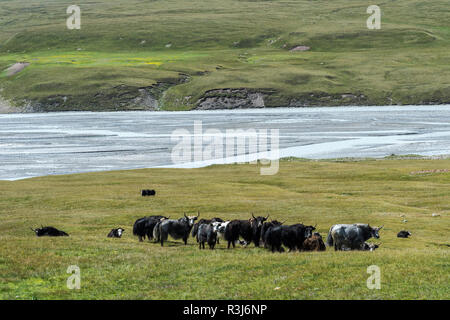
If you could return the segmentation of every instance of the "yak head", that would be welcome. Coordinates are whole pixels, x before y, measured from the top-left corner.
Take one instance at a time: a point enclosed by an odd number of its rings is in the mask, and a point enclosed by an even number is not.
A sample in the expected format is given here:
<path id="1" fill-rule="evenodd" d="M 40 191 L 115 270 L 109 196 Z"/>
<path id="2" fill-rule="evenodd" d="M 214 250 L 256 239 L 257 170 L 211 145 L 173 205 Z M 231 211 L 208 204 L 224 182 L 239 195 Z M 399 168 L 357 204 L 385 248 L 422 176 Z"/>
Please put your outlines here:
<path id="1" fill-rule="evenodd" d="M 118 236 L 121 237 L 123 233 L 125 230 L 124 228 L 118 228 L 117 231 Z"/>
<path id="2" fill-rule="evenodd" d="M 305 230 L 304 234 L 305 238 L 310 238 L 312 235 L 314 230 L 316 230 L 316 227 L 317 225 L 314 226 L 305 226 L 305 227 L 304 231 Z"/>
<path id="3" fill-rule="evenodd" d="M 215 222 L 212 224 L 217 224 L 217 231 L 222 234 L 226 232 L 225 231 L 227 226 L 230 222 L 231 221 L 226 221 L 224 222 Z"/>
<path id="4" fill-rule="evenodd" d="M 221 226 L 222 222 L 214 221 L 216 222 L 212 222 L 211 225 L 213 229 L 214 234 L 215 233 L 220 231 Z"/>
<path id="5" fill-rule="evenodd" d="M 363 250 L 368 251 L 373 251 L 378 248 L 381 244 L 382 243 L 378 244 L 365 242 L 363 246 Z"/>
<path id="6" fill-rule="evenodd" d="M 184 214 L 184 218 L 183 219 L 188 223 L 189 227 L 192 227 L 197 219 L 198 219 L 199 215 L 199 211 L 197 215 L 198 216 L 187 216 L 185 212 Z"/>
<path id="7" fill-rule="evenodd" d="M 36 236 L 41 236 L 43 232 L 44 227 L 41 224 L 41 228 L 32 229 L 34 228 L 30 227 L 30 228 L 34 233 L 35 231 Z"/>
<path id="8" fill-rule="evenodd" d="M 258 228 L 262 227 L 263 223 L 268 219 L 269 215 L 268 213 L 267 217 L 263 217 L 261 216 L 255 217 L 253 213 L 252 214 L 252 218 L 250 219 L 250 223 Z"/>
<path id="9" fill-rule="evenodd" d="M 370 227 L 371 236 L 377 239 L 380 238 L 379 234 L 379 230 L 383 228 L 383 226 L 379 227 Z"/>

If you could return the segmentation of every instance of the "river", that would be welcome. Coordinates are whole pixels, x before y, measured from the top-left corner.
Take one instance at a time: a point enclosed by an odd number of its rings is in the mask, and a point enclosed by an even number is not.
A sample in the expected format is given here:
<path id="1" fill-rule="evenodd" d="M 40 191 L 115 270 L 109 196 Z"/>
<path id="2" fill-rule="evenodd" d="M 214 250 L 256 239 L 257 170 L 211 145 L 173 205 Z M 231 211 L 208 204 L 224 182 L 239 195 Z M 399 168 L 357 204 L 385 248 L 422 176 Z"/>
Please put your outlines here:
<path id="1" fill-rule="evenodd" d="M 258 134 L 267 130 L 269 134 L 278 128 L 279 138 L 278 157 L 292 156 L 315 159 L 354 157 L 383 157 L 393 154 L 415 154 L 427 156 L 450 155 L 450 105 L 435 106 L 330 107 L 312 108 L 290 108 L 175 112 L 80 112 L 25 114 L 0 114 L 0 180 L 13 180 L 46 175 L 154 167 L 198 167 L 214 163 L 233 162 L 239 158 L 215 159 L 204 161 L 193 158 L 180 163 L 173 161 L 173 151 L 178 142 L 173 139 L 174 131 L 182 129 L 194 135 L 194 123 L 200 123 L 203 137 L 207 137 L 211 129 L 223 134 L 232 129 L 254 129 Z"/>

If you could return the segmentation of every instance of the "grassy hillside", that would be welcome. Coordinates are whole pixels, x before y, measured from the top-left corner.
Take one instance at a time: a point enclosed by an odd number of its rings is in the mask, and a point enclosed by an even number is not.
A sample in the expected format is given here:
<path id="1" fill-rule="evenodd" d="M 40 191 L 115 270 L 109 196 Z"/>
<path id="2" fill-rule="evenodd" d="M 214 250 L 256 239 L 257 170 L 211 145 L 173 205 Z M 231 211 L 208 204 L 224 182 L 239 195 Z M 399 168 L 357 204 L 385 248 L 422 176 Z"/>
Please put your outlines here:
<path id="1" fill-rule="evenodd" d="M 66 25 L 66 8 L 73 3 L 63 0 L 0 0 L 0 71 L 17 62 L 25 61 L 32 64 L 19 73 L 8 77 L 4 71 L 0 76 L 1 95 L 16 105 L 27 105 L 37 111 L 72 110 L 162 109 L 175 110 L 196 108 L 206 92 L 213 102 L 225 95 L 233 101 L 240 98 L 248 99 L 250 93 L 262 93 L 265 106 L 276 106 L 450 103 L 450 16 L 447 0 L 424 1 L 414 0 L 385 1 L 378 4 L 383 12 L 381 30 L 367 30 L 367 1 L 337 0 L 333 1 L 199 0 L 137 0 L 121 1 L 117 0 L 77 1 L 82 10 L 81 30 L 67 30 Z M 220 91 L 208 91 L 222 88 L 244 88 L 238 96 Z M 296 45 L 311 46 L 307 52 L 289 52 Z"/>
<path id="2" fill-rule="evenodd" d="M 257 165 L 237 165 L 215 166 L 199 169 L 154 169 L 45 177 L 13 182 L 0 181 L 0 299 L 256 299 L 449 299 L 450 174 L 444 170 L 427 173 L 416 173 L 423 170 L 450 169 L 450 160 L 371 160 L 356 162 L 306 161 L 281 161 L 279 175 L 260 177 Z M 151 214 L 164 214 L 174 218 L 198 209 L 203 217 L 219 216 L 228 219 L 249 217 L 251 212 L 270 215 L 275 219 L 316 224 L 324 237 L 332 224 L 360 222 L 386 226 L 381 230 L 381 246 L 376 252 L 337 252 L 330 250 L 319 253 L 271 253 L 261 248 L 247 247 L 227 250 L 222 242 L 215 251 L 200 251 L 190 237 L 187 247 L 174 240 L 162 249 L 159 244 L 138 241 L 131 234 L 132 225 L 136 218 Z M 66 238 L 36 238 L 29 226 L 54 225 L 72 235 Z M 367 267 L 374 264 L 381 268 L 381 290 L 370 290 L 366 288 Z M 81 290 L 73 291 L 66 288 L 68 265 L 78 265 L 81 269 Z M 106 235 L 112 227 L 126 227 L 123 239 L 107 239 Z M 156 188 L 157 197 L 141 198 L 138 191 L 146 187 Z M 395 234 L 405 228 L 413 233 L 411 239 L 398 239 Z"/>

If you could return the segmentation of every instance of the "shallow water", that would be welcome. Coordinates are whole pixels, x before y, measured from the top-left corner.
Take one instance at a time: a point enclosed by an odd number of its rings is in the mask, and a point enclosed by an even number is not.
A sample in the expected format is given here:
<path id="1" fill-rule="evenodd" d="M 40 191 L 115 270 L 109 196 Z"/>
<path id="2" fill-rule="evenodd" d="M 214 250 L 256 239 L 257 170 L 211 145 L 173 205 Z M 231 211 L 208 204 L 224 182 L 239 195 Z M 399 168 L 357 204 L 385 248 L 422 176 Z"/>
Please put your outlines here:
<path id="1" fill-rule="evenodd" d="M 450 154 L 450 105 L 437 106 L 409 106 L 298 108 L 293 109 L 283 108 L 271 109 L 174 112 L 111 112 L 107 113 L 83 112 L 32 114 L 0 114 L 0 180 L 11 180 L 45 175 L 153 167 L 196 167 L 217 163 L 228 163 L 243 159 L 236 157 L 214 160 L 192 159 L 183 163 L 173 163 L 171 156 L 177 142 L 170 140 L 175 129 L 185 129 L 194 134 L 194 121 L 201 121 L 203 134 L 207 129 L 217 129 L 224 133 L 230 129 L 255 129 L 258 133 L 265 129 L 279 129 L 279 157 L 292 156 L 310 158 L 371 157 L 382 157 L 392 154 L 416 154 L 428 156 Z M 251 160 L 265 156 L 257 153 L 247 159 Z"/>

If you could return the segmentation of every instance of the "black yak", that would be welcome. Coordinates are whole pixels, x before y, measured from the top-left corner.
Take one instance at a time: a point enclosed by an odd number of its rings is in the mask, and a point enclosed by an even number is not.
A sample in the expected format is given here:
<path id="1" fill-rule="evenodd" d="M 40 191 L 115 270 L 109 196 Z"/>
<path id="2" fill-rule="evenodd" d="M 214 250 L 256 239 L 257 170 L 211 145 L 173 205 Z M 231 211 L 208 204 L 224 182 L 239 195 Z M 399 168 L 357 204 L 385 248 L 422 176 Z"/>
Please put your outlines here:
<path id="1" fill-rule="evenodd" d="M 146 235 L 149 241 L 153 239 L 153 230 L 157 223 L 161 221 L 161 219 L 169 219 L 166 217 L 158 215 L 154 216 L 150 216 L 141 218 L 136 220 L 133 227 L 133 235 L 138 236 L 140 242 L 142 242 Z"/>
<path id="2" fill-rule="evenodd" d="M 58 236 L 69 236 L 66 232 L 62 231 L 50 226 L 46 226 L 46 227 L 41 226 L 41 228 L 37 228 L 35 229 L 31 228 L 31 230 L 33 230 L 38 237 L 45 236 L 57 237 Z"/>

